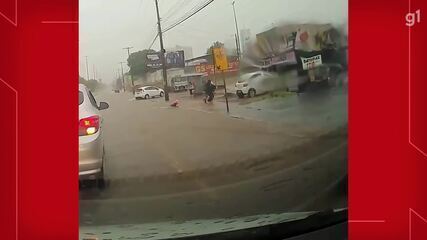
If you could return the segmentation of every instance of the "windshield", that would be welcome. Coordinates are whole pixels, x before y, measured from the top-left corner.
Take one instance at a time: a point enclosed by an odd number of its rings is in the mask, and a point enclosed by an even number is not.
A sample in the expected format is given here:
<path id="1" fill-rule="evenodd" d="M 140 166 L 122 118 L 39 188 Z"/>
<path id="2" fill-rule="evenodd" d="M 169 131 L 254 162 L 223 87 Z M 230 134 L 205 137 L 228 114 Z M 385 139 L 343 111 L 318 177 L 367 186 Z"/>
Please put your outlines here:
<path id="1" fill-rule="evenodd" d="M 225 231 L 240 229 L 239 224 L 254 218 L 257 224 L 273 224 L 289 219 L 325 210 L 347 207 L 347 85 L 347 0 L 272 0 L 268 1 L 248 0 L 142 0 L 119 1 L 80 0 L 79 26 L 80 46 L 80 81 L 90 89 L 98 105 L 108 103 L 108 110 L 99 106 L 99 121 L 87 123 L 97 130 L 96 137 L 86 138 L 91 143 L 79 148 L 80 224 L 83 239 L 91 228 L 101 227 L 107 232 L 126 226 L 144 226 L 139 235 L 154 232 L 171 223 L 203 225 L 214 222 L 230 222 L 218 229 Z M 175 237 L 185 236 L 181 230 L 177 230 Z M 271 215 L 271 221 L 258 219 Z M 333 71 L 325 66 L 338 66 Z M 123 238 L 135 236 L 124 233 Z M 158 32 L 158 19 L 162 32 Z"/>

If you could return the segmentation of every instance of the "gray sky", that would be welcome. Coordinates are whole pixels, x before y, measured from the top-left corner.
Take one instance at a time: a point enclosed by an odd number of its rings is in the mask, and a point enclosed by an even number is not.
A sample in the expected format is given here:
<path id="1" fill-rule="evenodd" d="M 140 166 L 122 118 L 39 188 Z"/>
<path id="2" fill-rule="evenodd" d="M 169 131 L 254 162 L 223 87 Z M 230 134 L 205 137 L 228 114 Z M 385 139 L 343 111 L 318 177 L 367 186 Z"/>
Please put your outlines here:
<path id="1" fill-rule="evenodd" d="M 79 22 L 80 32 L 80 75 L 86 77 L 85 56 L 88 56 L 89 62 L 90 75 L 93 75 L 93 64 L 96 64 L 97 76 L 105 82 L 111 82 L 116 76 L 120 61 L 126 62 L 127 52 L 121 48 L 129 46 L 135 47 L 130 51 L 141 50 L 148 47 L 156 34 L 156 17 L 154 0 L 80 0 Z M 281 22 L 297 22 L 304 23 L 309 22 L 343 24 L 347 24 L 348 0 L 236 0 L 236 12 L 240 29 L 250 29 L 252 35 L 266 30 L 276 23 Z M 207 48 L 215 41 L 225 41 L 234 36 L 235 30 L 233 13 L 231 4 L 232 0 L 215 0 L 212 4 L 182 24 L 168 32 L 164 36 L 165 48 L 177 46 L 192 46 L 194 57 L 205 54 Z M 159 0 L 163 27 L 168 26 L 194 7 L 206 0 Z M 152 48 L 159 49 L 158 39 Z M 126 65 L 125 71 L 129 70 Z"/>

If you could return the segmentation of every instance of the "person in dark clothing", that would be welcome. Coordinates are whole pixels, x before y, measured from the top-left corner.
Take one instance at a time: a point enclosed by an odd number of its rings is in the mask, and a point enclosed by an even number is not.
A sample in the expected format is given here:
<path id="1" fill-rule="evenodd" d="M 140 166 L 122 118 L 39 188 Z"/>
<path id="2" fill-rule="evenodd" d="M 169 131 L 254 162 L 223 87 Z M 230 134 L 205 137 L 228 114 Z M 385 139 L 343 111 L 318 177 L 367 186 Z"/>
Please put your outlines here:
<path id="1" fill-rule="evenodd" d="M 206 95 L 204 99 L 204 101 L 205 103 L 210 102 L 212 101 L 214 97 L 214 93 L 216 89 L 216 87 L 212 82 L 211 80 L 208 80 L 205 86 L 205 91 Z"/>

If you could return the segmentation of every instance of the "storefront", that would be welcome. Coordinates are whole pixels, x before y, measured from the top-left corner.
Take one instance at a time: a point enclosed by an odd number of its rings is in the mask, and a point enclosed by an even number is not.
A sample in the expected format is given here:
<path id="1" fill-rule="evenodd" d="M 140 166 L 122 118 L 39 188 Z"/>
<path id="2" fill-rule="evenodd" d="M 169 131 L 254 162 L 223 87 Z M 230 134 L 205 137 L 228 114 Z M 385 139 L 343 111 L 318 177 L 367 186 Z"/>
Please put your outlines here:
<path id="1" fill-rule="evenodd" d="M 221 72 L 217 71 L 215 71 L 213 63 L 213 60 L 211 55 L 207 55 L 203 56 L 187 60 L 186 59 L 185 68 L 185 73 L 188 74 L 196 73 L 199 74 L 206 74 L 210 76 L 221 74 Z M 229 56 L 228 59 L 229 69 L 226 70 L 225 73 L 228 76 L 237 74 L 239 71 L 240 63 L 237 57 L 235 56 Z"/>

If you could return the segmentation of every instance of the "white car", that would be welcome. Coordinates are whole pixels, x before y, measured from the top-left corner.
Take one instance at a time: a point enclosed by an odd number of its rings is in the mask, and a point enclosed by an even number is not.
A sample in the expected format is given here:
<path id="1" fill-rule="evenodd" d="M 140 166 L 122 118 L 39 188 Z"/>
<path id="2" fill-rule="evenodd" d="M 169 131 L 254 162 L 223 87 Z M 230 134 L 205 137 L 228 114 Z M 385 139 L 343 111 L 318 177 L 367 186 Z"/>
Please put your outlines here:
<path id="1" fill-rule="evenodd" d="M 160 88 L 152 86 L 146 86 L 138 88 L 135 92 L 135 99 L 147 99 L 157 97 L 163 97 L 164 95 L 164 90 Z"/>
<path id="2" fill-rule="evenodd" d="M 257 71 L 255 72 L 249 73 L 242 75 L 238 81 L 235 86 L 236 90 L 236 94 L 239 98 L 243 98 L 246 94 L 249 97 L 254 97 L 257 95 L 261 94 L 278 89 L 281 85 L 278 81 L 278 75 L 263 71 Z"/>
<path id="3" fill-rule="evenodd" d="M 104 185 L 104 168 L 105 164 L 104 157 L 104 143 L 102 133 L 102 118 L 99 111 L 106 109 L 110 106 L 104 102 L 97 103 L 91 91 L 83 84 L 79 84 L 79 180 L 97 180 L 98 186 L 101 187 Z"/>

